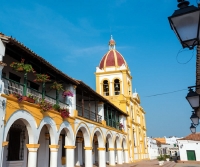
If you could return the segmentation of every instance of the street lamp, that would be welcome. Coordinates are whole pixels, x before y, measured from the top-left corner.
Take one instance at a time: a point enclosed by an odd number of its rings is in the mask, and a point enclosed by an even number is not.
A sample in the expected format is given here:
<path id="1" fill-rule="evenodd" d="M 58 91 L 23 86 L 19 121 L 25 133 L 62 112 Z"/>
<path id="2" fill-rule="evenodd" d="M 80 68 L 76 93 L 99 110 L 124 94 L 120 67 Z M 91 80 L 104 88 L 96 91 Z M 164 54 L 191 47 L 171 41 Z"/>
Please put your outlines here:
<path id="1" fill-rule="evenodd" d="M 194 5 L 189 6 L 189 2 L 186 0 L 177 0 L 179 4 L 178 5 L 179 9 L 174 11 L 174 13 L 169 17 L 168 18 L 171 28 L 177 36 L 177 37 L 181 43 L 182 47 L 185 48 L 193 49 L 194 47 L 195 46 L 199 44 L 200 38 L 199 30 L 200 22 L 200 8 L 193 6 Z"/>
<path id="2" fill-rule="evenodd" d="M 193 125 L 197 126 L 199 123 L 199 118 L 195 112 L 194 110 L 190 118 L 193 124 Z"/>
<path id="3" fill-rule="evenodd" d="M 196 127 L 192 124 L 191 123 L 190 129 L 192 133 L 196 133 Z"/>
<path id="4" fill-rule="evenodd" d="M 199 98 L 199 94 L 198 94 L 195 92 L 193 90 L 190 86 L 189 88 L 189 92 L 186 97 L 186 98 L 193 109 L 200 107 L 199 106 L 199 101 L 200 103 Z"/>
<path id="5" fill-rule="evenodd" d="M 189 48 L 190 50 L 194 48 L 196 45 L 200 46 L 200 4 L 198 4 L 198 7 L 192 6 L 194 5 L 189 6 L 190 3 L 186 0 L 177 0 L 179 9 L 175 10 L 172 16 L 168 17 L 169 22 L 172 30 L 173 30 L 180 42 L 183 48 Z M 199 123 L 199 118 L 196 114 L 199 109 L 200 101 L 199 94 L 198 94 L 191 89 L 193 87 L 189 87 L 189 92 L 186 98 L 191 106 L 195 111 L 190 118 L 193 122 L 191 126 L 190 127 L 191 132 L 194 133 L 196 132 L 196 127 Z M 196 78 L 196 82 L 198 83 L 199 78 Z M 197 54 L 199 52 L 198 48 L 197 50 Z M 198 68 L 198 64 L 197 62 L 197 66 Z M 197 59 L 198 61 L 198 56 Z M 198 86 L 193 86 L 196 87 Z"/>

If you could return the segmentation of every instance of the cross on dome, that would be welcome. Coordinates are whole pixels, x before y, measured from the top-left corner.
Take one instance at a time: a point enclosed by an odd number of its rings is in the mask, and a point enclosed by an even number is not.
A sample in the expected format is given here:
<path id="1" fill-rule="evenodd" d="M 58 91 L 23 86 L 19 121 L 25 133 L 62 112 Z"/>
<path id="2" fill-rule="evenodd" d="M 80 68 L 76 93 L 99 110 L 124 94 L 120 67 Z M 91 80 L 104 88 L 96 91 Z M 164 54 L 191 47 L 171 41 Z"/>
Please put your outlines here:
<path id="1" fill-rule="evenodd" d="M 109 50 L 114 49 L 115 49 L 115 46 L 116 44 L 111 34 L 111 38 L 109 42 Z"/>

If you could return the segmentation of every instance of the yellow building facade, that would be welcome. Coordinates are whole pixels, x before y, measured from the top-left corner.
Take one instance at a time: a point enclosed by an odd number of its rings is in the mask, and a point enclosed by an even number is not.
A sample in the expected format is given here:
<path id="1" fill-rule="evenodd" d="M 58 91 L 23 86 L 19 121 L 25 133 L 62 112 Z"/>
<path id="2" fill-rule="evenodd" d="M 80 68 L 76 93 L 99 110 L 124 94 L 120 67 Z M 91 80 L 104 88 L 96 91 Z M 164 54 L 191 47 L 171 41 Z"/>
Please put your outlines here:
<path id="1" fill-rule="evenodd" d="M 96 91 L 101 95 L 107 99 L 116 106 L 121 109 L 124 113 L 128 114 L 128 117 L 123 117 L 120 121 L 125 126 L 124 128 L 127 133 L 129 154 L 130 161 L 133 162 L 138 161 L 144 159 L 148 159 L 148 154 L 146 138 L 146 128 L 145 113 L 144 109 L 140 105 L 140 99 L 138 93 L 132 91 L 132 79 L 131 72 L 129 68 L 127 63 L 124 58 L 116 49 L 115 42 L 111 36 L 109 43 L 109 50 L 103 57 L 100 62 L 98 67 L 96 69 L 96 74 L 95 72 L 96 80 Z M 106 119 L 114 119 L 112 115 L 108 115 Z"/>
<path id="2" fill-rule="evenodd" d="M 72 78 L 55 67 L 21 43 L 15 39 L 0 33 L 0 136 L 0 167 L 70 167 L 79 166 L 92 167 L 95 165 L 102 167 L 106 167 L 106 164 L 113 166 L 117 164 L 129 163 L 149 158 L 146 147 L 146 136 L 145 113 L 140 104 L 140 100 L 137 93 L 132 93 L 132 78 L 126 62 L 122 55 L 115 50 L 115 43 L 113 39 L 109 42 L 110 50 L 103 58 L 96 72 L 97 87 L 97 91 L 95 91 L 83 82 Z M 29 70 L 25 72 L 25 66 L 29 68 L 31 67 L 35 70 Z M 62 84 L 62 90 L 57 88 Z M 13 68 L 13 62 L 17 68 Z"/>

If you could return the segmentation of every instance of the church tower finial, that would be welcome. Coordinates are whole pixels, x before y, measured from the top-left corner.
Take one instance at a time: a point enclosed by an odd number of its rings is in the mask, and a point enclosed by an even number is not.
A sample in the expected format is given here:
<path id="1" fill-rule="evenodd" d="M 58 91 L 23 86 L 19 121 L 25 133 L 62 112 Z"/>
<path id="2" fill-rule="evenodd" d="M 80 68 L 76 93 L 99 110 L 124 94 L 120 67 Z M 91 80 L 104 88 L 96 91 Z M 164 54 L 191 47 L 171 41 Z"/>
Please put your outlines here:
<path id="1" fill-rule="evenodd" d="M 114 49 L 115 49 L 115 44 L 116 46 L 115 40 L 114 42 L 113 38 L 111 34 L 111 38 L 109 42 L 109 50 Z"/>

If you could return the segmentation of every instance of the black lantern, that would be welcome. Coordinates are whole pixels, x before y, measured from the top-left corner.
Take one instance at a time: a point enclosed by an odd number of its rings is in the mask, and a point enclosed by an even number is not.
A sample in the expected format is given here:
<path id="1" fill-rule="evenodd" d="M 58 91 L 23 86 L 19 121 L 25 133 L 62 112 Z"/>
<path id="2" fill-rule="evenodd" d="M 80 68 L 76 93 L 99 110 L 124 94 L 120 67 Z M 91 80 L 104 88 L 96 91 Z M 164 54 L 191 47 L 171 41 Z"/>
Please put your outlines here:
<path id="1" fill-rule="evenodd" d="M 191 123 L 190 129 L 192 133 L 196 133 L 196 127 L 192 124 Z"/>
<path id="2" fill-rule="evenodd" d="M 200 15 L 200 8 L 193 6 L 194 5 L 188 6 L 190 2 L 183 0 L 177 0 L 179 4 L 178 5 L 179 9 L 175 11 L 172 15 L 173 16 L 168 17 L 172 30 L 174 31 L 177 36 L 183 47 L 184 48 L 188 47 L 189 49 L 193 49 L 194 47 L 195 46 L 199 44 L 200 35 L 199 34 Z"/>
<path id="3" fill-rule="evenodd" d="M 199 118 L 196 114 L 194 111 L 190 118 L 193 124 L 196 126 L 199 124 Z"/>
<path id="4" fill-rule="evenodd" d="M 194 109 L 199 107 L 199 95 L 190 88 L 189 91 L 189 92 L 186 97 L 186 98 L 191 106 L 193 109 L 194 107 Z"/>

